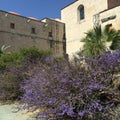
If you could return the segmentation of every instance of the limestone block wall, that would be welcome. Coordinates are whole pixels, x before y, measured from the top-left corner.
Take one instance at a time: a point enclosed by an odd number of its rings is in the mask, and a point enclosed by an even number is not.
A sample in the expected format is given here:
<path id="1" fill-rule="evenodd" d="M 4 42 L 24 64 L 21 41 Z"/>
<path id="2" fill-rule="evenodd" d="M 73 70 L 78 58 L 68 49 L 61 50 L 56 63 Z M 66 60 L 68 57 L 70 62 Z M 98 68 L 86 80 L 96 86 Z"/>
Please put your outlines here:
<path id="1" fill-rule="evenodd" d="M 66 43 L 65 32 L 65 24 L 60 21 L 60 22 L 57 21 L 59 20 L 46 18 L 41 21 L 46 23 L 45 24 L 45 25 L 48 31 L 48 36 L 50 47 L 50 48 L 53 52 L 53 54 L 55 54 L 57 56 L 59 52 L 60 55 L 63 54 L 63 50 L 65 55 L 66 52 L 65 43 L 66 45 L 65 41 Z"/>
<path id="2" fill-rule="evenodd" d="M 64 44 L 63 39 L 63 37 L 65 33 L 65 24 L 59 21 L 50 19 L 46 19 L 45 21 L 41 21 L 34 18 L 29 18 L 21 16 L 15 13 L 11 13 L 3 11 L 0 11 L 0 48 L 3 44 L 6 45 L 10 45 L 9 51 L 14 51 L 20 49 L 18 48 L 27 47 L 35 46 L 38 47 L 40 49 L 46 50 L 47 49 L 51 49 L 54 55 L 60 56 L 64 56 L 62 55 L 65 54 L 65 50 L 63 48 Z M 55 43 L 57 42 L 57 44 L 53 50 L 54 43 Z M 51 43 L 50 33 L 52 36 L 52 41 Z M 55 41 L 57 41 L 56 42 L 52 42 Z"/>
<path id="3" fill-rule="evenodd" d="M 116 7 L 113 9 L 108 10 L 101 13 L 100 12 L 101 26 L 105 27 L 104 26 L 111 24 L 113 28 L 117 29 L 115 30 L 120 30 L 120 6 Z"/>
<path id="4" fill-rule="evenodd" d="M 80 42 L 81 38 L 83 38 L 84 37 L 86 32 L 90 29 L 93 28 L 93 15 L 94 15 L 100 12 L 101 11 L 106 10 L 108 6 L 107 5 L 107 0 L 78 0 L 73 3 L 67 6 L 61 10 L 61 16 L 62 20 L 66 25 L 66 45 L 67 53 L 70 55 L 74 54 L 75 52 L 79 51 L 80 48 L 82 48 L 83 44 L 84 43 Z M 85 6 L 84 7 L 84 12 L 85 18 L 83 20 L 79 20 L 78 7 L 81 5 Z"/>

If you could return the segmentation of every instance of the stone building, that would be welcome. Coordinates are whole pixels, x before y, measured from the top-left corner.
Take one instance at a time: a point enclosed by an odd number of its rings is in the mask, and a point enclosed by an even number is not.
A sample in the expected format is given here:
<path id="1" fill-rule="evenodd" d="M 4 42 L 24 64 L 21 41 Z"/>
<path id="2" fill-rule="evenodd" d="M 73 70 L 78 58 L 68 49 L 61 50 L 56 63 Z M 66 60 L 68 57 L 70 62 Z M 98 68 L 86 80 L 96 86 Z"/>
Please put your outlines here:
<path id="1" fill-rule="evenodd" d="M 86 32 L 91 29 L 95 26 L 99 24 L 100 26 L 100 23 L 102 27 L 106 26 L 112 27 L 118 30 L 120 30 L 120 0 L 74 0 L 76 1 L 68 5 L 61 10 L 61 18 L 64 23 L 65 23 L 66 27 L 66 51 L 69 55 L 73 55 L 76 52 L 80 50 L 81 47 L 82 49 L 83 43 L 79 41 L 83 38 L 84 37 Z"/>
<path id="2" fill-rule="evenodd" d="M 12 46 L 7 50 L 12 51 L 13 51 L 17 50 L 22 47 L 28 47 L 35 46 L 39 48 L 44 50 L 49 49 L 51 49 L 53 54 L 56 56 L 62 56 L 66 54 L 66 53 L 70 55 L 71 56 L 81 49 L 84 43 L 79 41 L 84 37 L 86 32 L 91 29 L 98 24 L 102 26 L 102 27 L 107 26 L 120 30 L 120 0 L 75 0 L 74 2 L 66 6 L 62 9 L 61 10 L 61 20 L 55 19 L 46 18 L 42 20 L 38 20 L 34 18 L 30 17 L 31 18 L 25 17 L 13 12 L 10 12 L 0 11 L 0 47 L 3 45 L 8 45 Z"/>
<path id="3" fill-rule="evenodd" d="M 14 51 L 20 49 L 18 48 L 27 47 L 35 46 L 37 47 L 44 50 L 49 49 L 51 49 L 52 53 L 56 56 L 62 56 L 64 55 L 66 51 L 65 33 L 65 24 L 60 21 L 53 19 L 46 18 L 42 20 L 38 20 L 34 18 L 30 17 L 31 18 L 24 17 L 16 13 L 12 12 L 10 12 L 0 11 L 0 47 L 3 45 L 8 45 L 12 46 L 7 50 L 10 51 Z"/>

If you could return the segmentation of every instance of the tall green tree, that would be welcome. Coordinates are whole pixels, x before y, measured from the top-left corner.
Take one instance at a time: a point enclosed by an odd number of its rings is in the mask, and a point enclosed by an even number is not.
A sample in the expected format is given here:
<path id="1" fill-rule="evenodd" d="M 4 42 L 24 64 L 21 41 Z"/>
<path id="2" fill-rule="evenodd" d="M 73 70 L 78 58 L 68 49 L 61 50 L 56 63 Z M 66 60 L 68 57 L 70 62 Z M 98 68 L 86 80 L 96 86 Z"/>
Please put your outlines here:
<path id="1" fill-rule="evenodd" d="M 94 56 L 102 54 L 106 51 L 107 47 L 106 44 L 108 43 L 106 42 L 111 42 L 110 49 L 114 50 L 115 49 L 120 45 L 120 36 L 119 31 L 117 31 L 114 29 L 109 29 L 109 27 L 106 27 L 102 29 L 101 26 L 97 26 L 95 27 L 91 30 L 90 30 L 86 33 L 86 37 L 85 37 L 80 41 L 84 42 L 83 51 L 84 55 L 86 55 L 90 57 L 96 57 Z"/>

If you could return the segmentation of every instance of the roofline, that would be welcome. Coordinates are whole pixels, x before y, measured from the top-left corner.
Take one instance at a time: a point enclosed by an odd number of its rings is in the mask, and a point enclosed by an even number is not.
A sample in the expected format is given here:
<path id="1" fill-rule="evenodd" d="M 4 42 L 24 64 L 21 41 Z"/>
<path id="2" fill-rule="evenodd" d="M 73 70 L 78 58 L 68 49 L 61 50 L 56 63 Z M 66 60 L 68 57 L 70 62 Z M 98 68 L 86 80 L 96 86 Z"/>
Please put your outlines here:
<path id="1" fill-rule="evenodd" d="M 104 11 L 99 12 L 100 14 L 107 11 L 115 8 L 120 7 L 120 5 L 118 6 L 116 6 L 112 8 L 103 10 Z"/>
<path id="2" fill-rule="evenodd" d="M 80 0 L 77 0 L 69 4 L 62 8 L 60 9 L 62 10 L 71 5 Z"/>
<path id="3" fill-rule="evenodd" d="M 27 19 L 31 19 L 29 20 L 34 21 L 43 23 L 45 22 L 42 22 L 42 21 L 38 19 L 37 21 L 37 19 L 33 19 L 25 16 L 23 16 L 19 14 L 13 14 L 13 13 L 2 10 L 0 10 L 0 12 L 2 12 L 16 16 L 17 16 Z"/>
<path id="4" fill-rule="evenodd" d="M 46 19 L 57 22 L 64 24 L 66 24 L 64 22 L 55 20 L 53 17 L 53 19 L 51 18 L 44 17 L 46 18 L 40 19 L 42 20 Z"/>
<path id="5" fill-rule="evenodd" d="M 54 19 L 48 18 L 46 17 L 40 20 L 39 19 L 37 20 L 38 19 L 33 19 L 25 16 L 19 15 L 21 14 L 16 14 L 2 10 L 0 10 L 2 12 L 16 16 L 23 17 L 21 18 L 29 19 L 33 21 L 44 23 L 46 23 L 41 20 L 47 19 L 57 22 L 64 24 L 66 24 L 61 21 L 58 21 Z"/>

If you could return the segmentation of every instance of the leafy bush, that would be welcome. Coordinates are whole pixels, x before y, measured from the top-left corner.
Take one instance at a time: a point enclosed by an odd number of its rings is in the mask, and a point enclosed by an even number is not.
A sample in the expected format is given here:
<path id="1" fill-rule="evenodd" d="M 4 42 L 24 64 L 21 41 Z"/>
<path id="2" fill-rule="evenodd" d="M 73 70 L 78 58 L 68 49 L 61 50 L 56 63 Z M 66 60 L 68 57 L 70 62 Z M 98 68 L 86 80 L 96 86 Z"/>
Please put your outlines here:
<path id="1" fill-rule="evenodd" d="M 22 48 L 20 51 L 21 55 L 26 59 L 31 62 L 35 61 L 34 62 L 37 60 L 42 60 L 48 56 L 52 55 L 51 54 L 51 51 L 49 50 L 44 51 L 46 50 L 39 50 L 39 49 L 35 47 L 32 47 L 28 48 Z"/>
<path id="2" fill-rule="evenodd" d="M 26 108 L 29 108 L 33 107 L 36 109 L 44 109 L 43 112 L 38 114 L 38 117 L 42 116 L 40 115 L 44 115 L 50 118 L 60 120 L 105 120 L 108 118 L 109 114 L 109 109 L 113 107 L 118 105 L 120 100 L 120 95 L 119 91 L 115 91 L 113 83 L 114 79 L 114 75 L 120 63 L 120 51 L 116 51 L 118 52 L 112 53 L 108 52 L 103 55 L 97 57 L 93 59 L 92 59 L 88 57 L 85 58 L 80 56 L 76 57 L 76 61 L 72 63 L 71 63 L 64 61 L 61 62 L 57 61 L 50 57 L 46 58 L 46 64 L 39 63 L 36 67 L 30 67 L 34 69 L 29 69 L 28 75 L 29 74 L 33 77 L 31 77 L 23 82 L 21 86 L 22 90 L 24 90 L 25 93 L 22 98 L 21 101 L 26 103 Z"/>
<path id="3" fill-rule="evenodd" d="M 19 99 L 22 94 L 22 91 L 20 89 L 20 84 L 24 78 L 22 77 L 25 77 L 22 72 L 23 71 L 21 71 L 16 68 L 12 67 L 8 69 L 6 70 L 8 71 L 3 72 L 5 73 L 0 74 L 0 94 L 1 92 L 0 96 L 0 100 L 4 101 L 9 100 L 14 100 Z"/>
<path id="4" fill-rule="evenodd" d="M 25 48 L 19 49 L 21 50 L 17 52 L 5 53 L 0 57 L 0 70 L 2 70 L 6 68 L 8 66 L 14 66 L 23 64 L 25 62 L 29 62 L 27 61 L 31 62 L 40 61 L 44 62 L 42 60 L 48 56 L 52 54 L 51 53 L 49 50 L 43 51 L 45 50 L 39 50 L 39 49 L 35 47 L 31 47 L 29 48 Z"/>
<path id="5" fill-rule="evenodd" d="M 42 59 L 46 57 L 46 56 L 50 54 L 51 53 L 47 51 L 43 51 L 38 49 L 34 47 L 35 48 L 26 48 L 19 50 L 21 51 L 9 53 L 4 53 L 0 58 L 0 94 L 0 100 L 12 100 L 19 99 L 20 97 L 23 93 L 24 92 L 20 90 L 20 84 L 23 80 L 24 79 L 29 77 L 29 76 L 26 72 L 31 64 L 33 65 L 35 63 L 32 61 L 43 62 Z M 32 62 L 34 63 L 31 63 Z"/>
<path id="6" fill-rule="evenodd" d="M 0 49 L 0 57 L 6 52 L 4 51 L 10 47 L 11 46 L 8 46 L 2 45 Z"/>
<path id="7" fill-rule="evenodd" d="M 13 52 L 9 53 L 4 53 L 0 58 L 0 72 L 4 72 L 8 67 L 16 66 L 15 67 L 23 66 L 22 65 L 25 61 L 25 59 L 23 55 L 19 52 Z"/>

